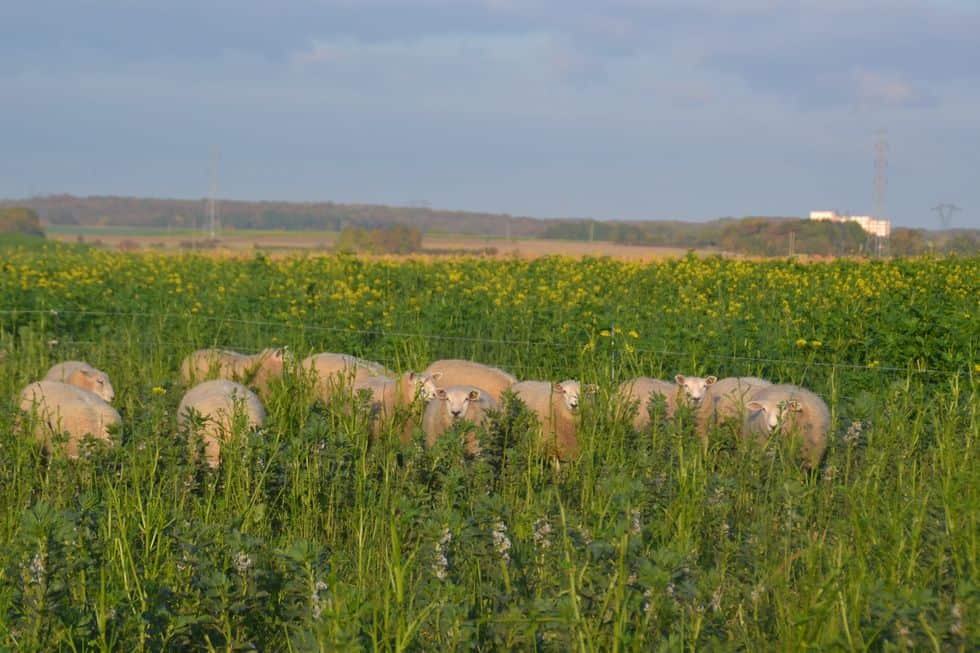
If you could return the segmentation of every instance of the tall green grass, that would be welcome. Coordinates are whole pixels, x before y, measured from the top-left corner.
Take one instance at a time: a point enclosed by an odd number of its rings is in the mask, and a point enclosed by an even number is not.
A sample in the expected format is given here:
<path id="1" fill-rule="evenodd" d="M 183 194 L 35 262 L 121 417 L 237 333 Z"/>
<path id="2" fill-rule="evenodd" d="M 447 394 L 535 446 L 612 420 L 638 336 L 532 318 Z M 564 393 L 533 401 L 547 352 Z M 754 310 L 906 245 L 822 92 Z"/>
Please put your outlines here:
<path id="1" fill-rule="evenodd" d="M 427 266 L 341 259 L 292 261 L 129 258 L 48 247 L 0 262 L 0 390 L 0 506 L 0 643 L 13 650 L 590 650 L 769 649 L 977 650 L 980 606 L 977 569 L 980 504 L 976 379 L 978 259 L 814 266 L 709 262 L 626 267 L 608 261 L 456 262 Z M 219 344 L 254 350 L 278 342 L 301 354 L 319 350 L 350 351 L 401 369 L 418 368 L 438 357 L 465 356 L 508 367 L 524 378 L 584 378 L 603 389 L 583 414 L 580 459 L 559 465 L 539 453 L 529 415 L 508 402 L 485 437 L 484 457 L 468 459 L 458 438 L 445 438 L 432 449 L 369 437 L 365 414 L 353 405 L 310 405 L 310 385 L 294 367 L 272 391 L 267 425 L 259 434 L 237 433 L 216 471 L 192 461 L 173 414 L 183 391 L 177 372 L 180 359 L 195 347 Z M 802 470 L 789 442 L 754 448 L 723 430 L 704 448 L 693 434 L 690 414 L 635 434 L 609 390 L 628 375 L 702 371 L 804 382 L 827 398 L 835 418 L 827 455 L 817 470 Z M 16 426 L 15 394 L 57 360 L 83 357 L 111 374 L 124 422 L 112 448 L 94 448 L 79 462 L 42 454 Z M 69 277 L 72 261 L 97 282 L 23 288 L 23 266 L 42 271 L 47 284 Z M 303 298 L 318 297 L 299 318 L 289 312 Z M 508 294 L 508 309 L 492 308 L 497 291 Z M 525 312 L 513 292 L 540 287 L 524 300 Z M 341 285 L 347 305 L 329 298 Z M 858 293 L 858 278 L 879 286 Z"/>

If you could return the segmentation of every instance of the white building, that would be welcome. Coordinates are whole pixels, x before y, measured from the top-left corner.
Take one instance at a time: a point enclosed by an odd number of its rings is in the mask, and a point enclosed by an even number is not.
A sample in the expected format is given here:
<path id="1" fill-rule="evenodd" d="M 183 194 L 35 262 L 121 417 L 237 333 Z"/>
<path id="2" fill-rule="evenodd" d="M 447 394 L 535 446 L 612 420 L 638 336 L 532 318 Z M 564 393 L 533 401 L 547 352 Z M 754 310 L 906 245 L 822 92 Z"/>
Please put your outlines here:
<path id="1" fill-rule="evenodd" d="M 838 222 L 856 222 L 865 232 L 882 238 L 886 238 L 890 237 L 891 231 L 891 221 L 884 219 L 879 220 L 869 216 L 854 216 L 838 214 L 836 211 L 810 211 L 810 220 Z"/>

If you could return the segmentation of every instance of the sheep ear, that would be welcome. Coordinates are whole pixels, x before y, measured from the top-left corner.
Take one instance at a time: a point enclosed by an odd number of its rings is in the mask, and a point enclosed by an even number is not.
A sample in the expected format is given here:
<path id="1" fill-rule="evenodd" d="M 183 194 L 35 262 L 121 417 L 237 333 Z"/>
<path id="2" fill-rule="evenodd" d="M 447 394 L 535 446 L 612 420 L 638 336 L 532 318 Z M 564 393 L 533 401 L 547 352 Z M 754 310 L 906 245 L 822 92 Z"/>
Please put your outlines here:
<path id="1" fill-rule="evenodd" d="M 443 374 L 442 372 L 435 372 L 430 374 L 430 377 L 432 381 L 436 381 L 441 378 L 442 378 Z"/>
<path id="2" fill-rule="evenodd" d="M 802 411 L 802 407 L 801 403 L 797 400 L 789 400 L 786 404 L 786 408 L 791 411 L 799 412 Z"/>
<path id="3" fill-rule="evenodd" d="M 675 382 L 679 385 L 683 385 L 685 381 L 685 376 L 679 374 L 675 376 Z"/>
<path id="4" fill-rule="evenodd" d="M 408 377 L 410 381 L 414 382 L 419 379 L 420 375 L 413 371 L 408 372 Z"/>
<path id="5" fill-rule="evenodd" d="M 480 398 L 481 394 L 479 390 L 471 390 L 468 394 L 468 400 L 472 401 L 476 401 Z"/>
<path id="6" fill-rule="evenodd" d="M 553 383 L 553 391 L 560 394 L 564 394 L 565 390 L 564 386 L 559 382 L 555 382 L 557 383 Z"/>
<path id="7" fill-rule="evenodd" d="M 712 376 L 708 376 L 705 380 L 705 381 L 707 385 L 711 385 L 715 383 L 717 381 L 717 377 L 713 375 Z"/>
<path id="8" fill-rule="evenodd" d="M 439 390 L 438 388 L 436 394 L 437 398 L 444 400 L 447 399 L 447 394 L 445 389 L 440 388 Z"/>
<path id="9" fill-rule="evenodd" d="M 78 371 L 83 375 L 89 378 L 93 378 L 97 375 L 92 370 L 84 369 L 79 369 Z"/>
<path id="10" fill-rule="evenodd" d="M 585 385 L 584 389 L 585 393 L 590 394 L 596 394 L 598 391 L 598 385 L 590 383 Z"/>
<path id="11" fill-rule="evenodd" d="M 751 401 L 746 404 L 746 408 L 751 411 L 755 412 L 756 411 L 765 411 L 765 405 L 757 401 Z"/>

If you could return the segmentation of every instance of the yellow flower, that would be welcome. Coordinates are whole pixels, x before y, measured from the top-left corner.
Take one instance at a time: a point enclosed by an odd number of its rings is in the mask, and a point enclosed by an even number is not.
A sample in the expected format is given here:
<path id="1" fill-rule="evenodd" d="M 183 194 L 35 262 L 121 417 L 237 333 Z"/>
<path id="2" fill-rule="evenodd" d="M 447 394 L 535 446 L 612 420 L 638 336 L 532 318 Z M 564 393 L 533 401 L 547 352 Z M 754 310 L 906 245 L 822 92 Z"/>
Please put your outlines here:
<path id="1" fill-rule="evenodd" d="M 611 333 L 609 329 L 604 329 L 600 331 L 599 335 L 603 337 L 611 337 Z"/>
<path id="2" fill-rule="evenodd" d="M 166 389 L 160 386 L 154 386 L 151 391 L 153 394 L 157 395 L 161 395 L 166 393 Z"/>
<path id="3" fill-rule="evenodd" d="M 881 361 L 875 360 L 870 362 L 867 365 L 868 368 L 873 369 L 878 367 Z"/>
<path id="4" fill-rule="evenodd" d="M 636 330 L 630 330 L 628 333 L 629 336 L 635 339 L 640 337 Z"/>
<path id="5" fill-rule="evenodd" d="M 808 341 L 804 338 L 798 338 L 795 343 L 797 347 L 806 347 L 808 343 Z"/>
<path id="6" fill-rule="evenodd" d="M 974 366 L 974 372 L 980 373 L 980 363 L 975 363 Z"/>
<path id="7" fill-rule="evenodd" d="M 810 346 L 815 349 L 822 347 L 822 342 L 818 340 L 814 340 L 810 342 Z"/>

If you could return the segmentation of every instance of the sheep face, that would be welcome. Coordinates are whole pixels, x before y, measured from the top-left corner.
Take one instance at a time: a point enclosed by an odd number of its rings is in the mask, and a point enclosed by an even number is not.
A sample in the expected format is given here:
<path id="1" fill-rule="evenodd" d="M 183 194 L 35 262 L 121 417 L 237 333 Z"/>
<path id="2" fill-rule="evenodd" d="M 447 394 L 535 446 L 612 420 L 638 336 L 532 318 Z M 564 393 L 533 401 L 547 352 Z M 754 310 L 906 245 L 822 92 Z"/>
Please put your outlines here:
<path id="1" fill-rule="evenodd" d="M 445 402 L 446 409 L 452 420 L 455 421 L 465 419 L 470 404 L 479 401 L 481 394 L 479 390 L 473 390 L 467 391 L 441 388 L 436 390 L 435 398 Z"/>
<path id="2" fill-rule="evenodd" d="M 553 391 L 557 394 L 561 395 L 568 410 L 574 412 L 578 409 L 582 400 L 582 394 L 594 394 L 597 388 L 592 384 L 587 384 L 583 387 L 578 381 L 572 380 L 567 380 L 553 384 Z"/>
<path id="3" fill-rule="evenodd" d="M 82 383 L 73 383 L 89 390 L 103 399 L 107 402 L 111 402 L 115 395 L 114 390 L 107 376 L 100 371 L 88 369 L 79 369 L 75 374 L 81 376 Z"/>
<path id="4" fill-rule="evenodd" d="M 420 397 L 424 402 L 428 402 L 437 397 L 438 387 L 434 384 L 438 379 L 442 377 L 442 373 L 438 372 L 430 374 L 411 372 L 409 378 L 413 385 L 416 397 Z"/>
<path id="5" fill-rule="evenodd" d="M 708 387 L 717 381 L 717 377 L 713 376 L 703 377 L 689 377 L 682 375 L 677 375 L 675 378 L 676 383 L 683 391 L 684 395 L 690 403 L 696 407 L 700 404 L 704 397 Z"/>
<path id="6" fill-rule="evenodd" d="M 802 411 L 802 406 L 800 402 L 795 400 L 786 400 L 775 402 L 760 400 L 748 402 L 745 407 L 750 411 L 755 412 L 762 412 L 764 417 L 764 421 L 770 432 L 775 432 L 785 425 L 793 413 Z"/>

